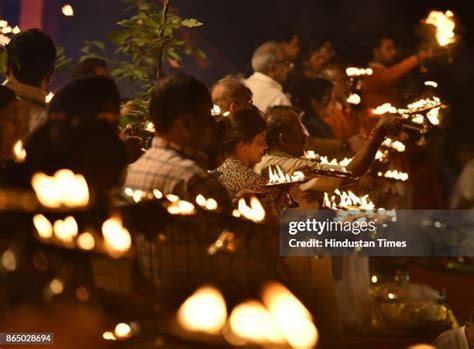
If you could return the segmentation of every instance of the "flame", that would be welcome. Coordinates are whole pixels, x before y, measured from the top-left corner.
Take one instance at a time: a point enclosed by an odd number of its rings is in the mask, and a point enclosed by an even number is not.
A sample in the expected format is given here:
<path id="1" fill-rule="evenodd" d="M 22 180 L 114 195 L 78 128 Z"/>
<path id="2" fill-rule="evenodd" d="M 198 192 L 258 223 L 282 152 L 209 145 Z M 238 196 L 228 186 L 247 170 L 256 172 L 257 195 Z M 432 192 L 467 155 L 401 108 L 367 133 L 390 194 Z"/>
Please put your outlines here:
<path id="1" fill-rule="evenodd" d="M 321 165 L 329 166 L 331 168 L 335 168 L 339 170 L 346 171 L 346 165 L 347 167 L 350 163 L 352 159 L 350 158 L 344 158 L 344 159 L 340 161 L 336 159 L 329 160 L 327 156 L 320 156 L 320 161 Z"/>
<path id="2" fill-rule="evenodd" d="M 129 232 L 122 224 L 121 220 L 116 217 L 112 217 L 105 221 L 102 226 L 102 231 L 105 241 L 106 246 L 111 254 L 114 256 L 118 256 L 129 250 L 131 246 L 131 237 Z"/>
<path id="3" fill-rule="evenodd" d="M 378 176 L 397 180 L 404 181 L 408 180 L 409 176 L 408 173 L 406 173 L 396 170 L 387 170 L 384 175 L 382 172 L 378 172 Z"/>
<path id="4" fill-rule="evenodd" d="M 39 236 L 46 239 L 51 238 L 53 234 L 53 226 L 49 220 L 43 215 L 42 214 L 38 214 L 33 217 L 33 223 L 37 231 Z"/>
<path id="5" fill-rule="evenodd" d="M 12 34 L 16 34 L 15 35 L 21 32 L 21 29 L 17 26 L 15 26 L 12 30 Z"/>
<path id="6" fill-rule="evenodd" d="M 105 331 L 107 332 L 104 332 L 102 336 L 104 340 L 108 340 L 115 341 L 116 339 L 115 335 L 111 332 L 109 331 Z"/>
<path id="7" fill-rule="evenodd" d="M 4 27 L 8 26 L 8 22 L 4 20 L 0 20 L 0 28 L 4 28 Z"/>
<path id="8" fill-rule="evenodd" d="M 92 250 L 95 246 L 95 242 L 94 238 L 92 234 L 88 232 L 83 232 L 77 239 L 77 244 L 81 249 L 88 250 Z"/>
<path id="9" fill-rule="evenodd" d="M 388 113 L 396 113 L 399 111 L 393 105 L 389 103 L 385 103 L 371 110 L 371 113 L 375 115 L 382 115 Z"/>
<path id="10" fill-rule="evenodd" d="M 69 4 L 64 4 L 62 8 L 62 12 L 64 16 L 74 16 L 74 12 L 73 7 Z"/>
<path id="11" fill-rule="evenodd" d="M 411 346 L 406 349 L 436 349 L 436 347 L 426 344 L 416 344 L 418 345 Z"/>
<path id="12" fill-rule="evenodd" d="M 438 83 L 434 81 L 425 81 L 424 84 L 426 86 L 430 86 L 434 88 L 437 88 L 438 87 Z"/>
<path id="13" fill-rule="evenodd" d="M 275 184 L 290 183 L 303 180 L 305 177 L 302 171 L 295 171 L 292 176 L 286 173 L 277 165 L 276 165 L 274 171 L 272 166 L 269 166 L 269 180 L 267 184 Z"/>
<path id="14" fill-rule="evenodd" d="M 89 192 L 87 183 L 82 175 L 76 174 L 69 170 L 65 169 L 57 171 L 52 177 L 39 173 L 33 175 L 31 183 L 38 199 L 43 206 L 53 208 L 57 208 L 63 205 L 69 207 L 83 207 L 88 205 L 89 201 Z"/>
<path id="15" fill-rule="evenodd" d="M 159 199 L 163 196 L 161 192 L 160 191 L 156 189 L 151 193 L 152 192 L 147 192 L 140 190 L 134 190 L 128 187 L 125 187 L 123 193 L 124 191 L 125 196 L 132 198 L 134 202 L 138 203 L 144 199 L 148 199 L 150 200 L 155 198 Z"/>
<path id="16" fill-rule="evenodd" d="M 311 160 L 319 160 L 320 158 L 319 154 L 316 153 L 312 150 L 310 150 L 306 151 L 305 149 L 303 158 Z"/>
<path id="17" fill-rule="evenodd" d="M 265 211 L 259 200 L 254 196 L 250 200 L 250 208 L 246 203 L 245 199 L 241 198 L 238 202 L 238 210 L 244 217 L 257 223 L 262 222 L 265 218 Z"/>
<path id="18" fill-rule="evenodd" d="M 311 150 L 309 150 L 304 152 L 303 158 L 305 159 L 312 160 L 319 160 L 322 166 L 323 165 L 328 167 L 329 168 L 338 169 L 336 170 L 346 171 L 346 167 L 349 165 L 352 160 L 352 158 L 345 158 L 341 160 L 333 159 L 329 160 L 327 156 L 323 156 L 318 154 Z"/>
<path id="19" fill-rule="evenodd" d="M 407 149 L 406 148 L 405 144 L 399 141 L 394 141 L 390 138 L 386 138 L 382 144 L 382 146 L 395 150 L 399 152 L 403 152 Z"/>
<path id="20" fill-rule="evenodd" d="M 375 206 L 367 194 L 361 197 L 358 196 L 351 191 L 347 191 L 347 192 L 336 189 L 334 193 L 330 197 L 327 192 L 324 193 L 323 206 L 334 210 L 341 209 L 373 210 Z"/>
<path id="21" fill-rule="evenodd" d="M 20 140 L 18 140 L 15 144 L 13 148 L 13 152 L 16 160 L 17 162 L 21 162 L 25 161 L 26 157 L 27 156 L 26 151 L 23 146 L 23 142 Z"/>
<path id="22" fill-rule="evenodd" d="M 221 108 L 218 105 L 214 104 L 212 109 L 211 110 L 211 115 L 214 116 L 226 116 L 230 115 L 230 113 L 229 111 L 225 112 L 222 112 Z"/>
<path id="23" fill-rule="evenodd" d="M 408 119 L 410 118 L 410 121 L 417 124 L 422 124 L 424 120 L 424 116 L 420 113 L 427 112 L 427 116 L 430 122 L 434 125 L 439 125 L 439 109 L 443 106 L 439 97 L 433 96 L 429 98 L 420 99 L 412 103 L 408 104 L 405 108 L 401 108 L 397 109 L 389 103 L 384 104 L 376 108 L 371 110 L 371 114 L 376 115 L 382 115 L 386 113 L 395 113 L 401 115 L 403 118 Z"/>
<path id="24" fill-rule="evenodd" d="M 48 105 L 54 97 L 56 95 L 52 92 L 49 92 L 45 99 L 45 101 Z"/>
<path id="25" fill-rule="evenodd" d="M 429 121 L 435 126 L 440 124 L 439 114 L 440 108 L 441 107 L 437 107 L 432 109 L 426 114 L 426 115 Z"/>
<path id="26" fill-rule="evenodd" d="M 179 309 L 177 315 L 178 324 L 184 329 L 190 331 L 194 331 L 205 332 L 211 334 L 219 334 L 222 330 L 226 322 L 227 314 L 227 310 L 224 298 L 220 292 L 216 288 L 209 286 L 205 286 L 200 288 L 183 303 Z"/>
<path id="27" fill-rule="evenodd" d="M 361 100 L 361 97 L 357 94 L 353 93 L 348 97 L 346 101 L 351 104 L 357 105 L 360 104 Z"/>
<path id="28" fill-rule="evenodd" d="M 73 216 L 69 216 L 62 220 L 56 220 L 53 226 L 55 236 L 64 242 L 68 243 L 72 242 L 73 238 L 78 235 L 78 225 Z"/>
<path id="29" fill-rule="evenodd" d="M 8 34 L 12 33 L 12 29 L 11 27 L 7 25 L 8 26 L 3 27 L 1 31 L 3 35 L 4 34 Z"/>
<path id="30" fill-rule="evenodd" d="M 382 162 L 384 162 L 387 158 L 389 154 L 387 150 L 382 151 L 378 150 L 375 157 L 375 160 Z"/>
<path id="31" fill-rule="evenodd" d="M 346 69 L 346 75 L 349 77 L 355 77 L 371 75 L 373 74 L 373 70 L 370 68 L 365 68 L 367 69 L 354 67 L 349 67 L 347 68 Z"/>
<path id="32" fill-rule="evenodd" d="M 441 102 L 439 98 L 435 96 L 433 96 L 430 98 L 421 99 L 407 105 L 408 106 L 404 109 L 400 109 L 397 111 L 401 114 L 408 113 L 414 113 L 425 109 L 434 108 L 441 106 Z"/>
<path id="33" fill-rule="evenodd" d="M 211 115 L 216 116 L 220 115 L 221 113 L 221 109 L 218 105 L 214 104 L 212 109 L 211 110 Z"/>
<path id="34" fill-rule="evenodd" d="M 423 124 L 424 120 L 424 116 L 420 114 L 416 114 L 412 117 L 411 121 L 416 124 Z"/>
<path id="35" fill-rule="evenodd" d="M 263 302 L 268 310 L 275 324 L 290 345 L 294 348 L 311 348 L 317 346 L 319 335 L 317 329 L 313 323 L 312 318 L 309 312 L 299 300 L 286 288 L 283 285 L 273 282 L 266 285 L 262 292 L 262 296 Z"/>
<path id="36" fill-rule="evenodd" d="M 270 312 L 259 302 L 254 300 L 250 300 L 236 306 L 232 311 L 229 320 L 230 329 L 234 335 L 246 341 L 263 344 L 263 343 L 286 344 L 286 340 L 273 321 Z"/>
<path id="37" fill-rule="evenodd" d="M 196 198 L 196 203 L 201 207 L 207 210 L 211 210 L 209 211 L 216 210 L 218 206 L 218 205 L 216 200 L 212 198 L 206 199 L 203 195 L 199 194 Z"/>
<path id="38" fill-rule="evenodd" d="M 117 324 L 114 330 L 114 334 L 115 338 L 121 339 L 130 338 L 132 335 L 132 331 L 129 325 L 125 323 L 120 323 L 118 324 Z"/>
<path id="39" fill-rule="evenodd" d="M 61 294 L 64 290 L 64 285 L 63 281 L 57 278 L 56 278 L 52 280 L 49 285 L 49 288 L 52 293 L 56 295 Z"/>
<path id="40" fill-rule="evenodd" d="M 10 249 L 7 249 L 2 255 L 1 260 L 1 264 L 3 268 L 7 271 L 14 271 L 17 267 L 17 263 L 15 255 Z"/>
<path id="41" fill-rule="evenodd" d="M 172 201 L 171 202 L 167 208 L 168 212 L 173 215 L 194 215 L 196 212 L 194 205 L 190 202 L 184 200 L 180 200 L 179 197 L 177 201 Z M 166 197 L 169 199 L 170 194 Z M 174 199 L 174 195 L 172 198 Z"/>
<path id="42" fill-rule="evenodd" d="M 436 27 L 436 37 L 438 42 L 440 46 L 446 46 L 456 41 L 454 30 L 455 28 L 454 14 L 450 11 L 447 11 L 444 13 L 440 11 L 431 11 L 428 16 L 424 21 L 424 23 L 432 25 Z"/>
<path id="43" fill-rule="evenodd" d="M 156 132 L 155 126 L 154 126 L 153 122 L 149 121 L 147 122 L 146 122 L 145 126 L 145 130 L 149 132 L 154 133 Z"/>

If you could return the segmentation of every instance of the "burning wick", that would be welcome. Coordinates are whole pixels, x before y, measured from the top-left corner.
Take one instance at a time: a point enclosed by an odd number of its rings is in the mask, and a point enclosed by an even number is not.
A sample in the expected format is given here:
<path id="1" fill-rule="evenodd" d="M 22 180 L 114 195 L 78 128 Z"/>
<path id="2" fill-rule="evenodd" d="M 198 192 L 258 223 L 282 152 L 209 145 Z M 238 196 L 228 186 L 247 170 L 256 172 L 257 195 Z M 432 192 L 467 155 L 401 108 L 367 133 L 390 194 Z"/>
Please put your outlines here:
<path id="1" fill-rule="evenodd" d="M 69 4 L 65 4 L 62 8 L 62 12 L 64 16 L 74 16 L 74 12 L 73 7 Z"/>
<path id="2" fill-rule="evenodd" d="M 371 68 L 363 69 L 365 68 L 349 67 L 347 68 L 346 69 L 346 74 L 348 77 L 352 77 L 369 76 L 373 74 L 373 70 Z"/>
<path id="3" fill-rule="evenodd" d="M 353 93 L 348 97 L 346 101 L 351 104 L 357 105 L 360 104 L 361 100 L 361 97 L 357 94 Z"/>
<path id="4" fill-rule="evenodd" d="M 430 86 L 434 88 L 437 88 L 438 87 L 438 83 L 434 81 L 425 81 L 424 84 L 426 86 Z"/>
<path id="5" fill-rule="evenodd" d="M 334 210 L 341 209 L 352 209 L 369 210 L 367 211 L 374 210 L 375 206 L 369 197 L 368 194 L 361 197 L 358 196 L 351 191 L 347 191 L 347 192 L 336 189 L 334 193 L 330 197 L 328 192 L 324 193 L 323 206 Z"/>
<path id="6" fill-rule="evenodd" d="M 404 152 L 406 148 L 405 144 L 399 141 L 394 141 L 390 138 L 386 138 L 382 144 L 382 146 L 395 150 L 399 152 Z"/>
<path id="7" fill-rule="evenodd" d="M 20 140 L 18 140 L 15 144 L 13 148 L 13 152 L 15 157 L 15 160 L 18 162 L 24 162 L 26 159 L 26 155 L 27 157 L 26 151 L 23 146 L 23 142 Z"/>
<path id="8" fill-rule="evenodd" d="M 116 256 L 118 257 L 130 249 L 131 245 L 131 238 L 130 234 L 127 229 L 123 227 L 120 219 L 116 217 L 113 217 L 104 222 L 102 226 L 102 231 L 105 241 L 106 246 L 110 254 L 115 257 Z"/>
<path id="9" fill-rule="evenodd" d="M 271 165 L 269 168 L 269 180 L 267 184 L 277 184 L 290 183 L 297 182 L 303 180 L 304 180 L 305 177 L 302 171 L 295 171 L 292 176 L 286 173 L 277 165 L 273 168 Z"/>
<path id="10" fill-rule="evenodd" d="M 262 222 L 265 218 L 265 210 L 260 202 L 257 198 L 253 196 L 250 200 L 250 206 L 247 205 L 245 199 L 241 198 L 238 202 L 238 212 L 243 216 L 248 219 L 258 223 Z M 234 216 L 237 216 L 237 213 L 233 213 Z"/>
<path id="11" fill-rule="evenodd" d="M 188 331 L 199 332 L 203 332 L 211 334 L 220 334 L 226 322 L 227 314 L 226 304 L 223 296 L 216 288 L 208 286 L 200 288 L 183 303 L 179 309 L 177 315 L 178 324 L 184 329 Z"/>
<path id="12" fill-rule="evenodd" d="M 405 181 L 409 179 L 408 173 L 406 173 L 396 170 L 387 170 L 384 175 L 382 172 L 378 172 L 378 176 L 396 180 Z"/>

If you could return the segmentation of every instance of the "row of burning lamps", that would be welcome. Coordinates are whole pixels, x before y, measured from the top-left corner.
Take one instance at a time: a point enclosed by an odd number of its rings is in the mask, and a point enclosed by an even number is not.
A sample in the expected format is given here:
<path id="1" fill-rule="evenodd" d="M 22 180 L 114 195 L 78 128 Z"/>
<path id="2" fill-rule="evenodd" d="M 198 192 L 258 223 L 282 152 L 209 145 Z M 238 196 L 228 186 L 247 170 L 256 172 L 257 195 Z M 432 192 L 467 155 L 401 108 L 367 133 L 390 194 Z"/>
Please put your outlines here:
<path id="1" fill-rule="evenodd" d="M 264 347 L 268 346 L 286 348 L 315 348 L 319 339 L 319 334 L 310 313 L 302 303 L 284 286 L 276 282 L 269 282 L 262 289 L 261 300 L 249 299 L 235 306 L 229 314 L 227 308 L 225 298 L 219 290 L 212 286 L 203 286 L 196 290 L 190 297 L 185 300 L 176 313 L 173 320 L 179 327 L 178 334 L 184 335 L 188 334 L 208 336 L 225 339 L 229 344 L 236 346 L 253 345 Z M 112 331 L 103 332 L 103 339 L 112 341 L 127 339 L 133 336 L 137 330 L 135 324 L 118 323 Z"/>
<path id="2" fill-rule="evenodd" d="M 33 223 L 41 240 L 56 239 L 66 246 L 75 247 L 85 250 L 91 250 L 102 245 L 111 256 L 121 256 L 131 249 L 131 237 L 129 231 L 123 226 L 120 217 L 111 217 L 103 223 L 102 230 L 103 241 L 93 232 L 85 231 L 79 234 L 79 228 L 74 216 L 69 216 L 52 222 L 42 214 L 36 214 L 33 218 Z M 55 209 L 64 207 L 69 208 L 86 207 L 89 202 L 89 193 L 86 181 L 82 175 L 75 174 L 69 170 L 59 170 L 52 177 L 44 174 L 35 174 L 31 182 L 39 202 L 45 207 Z M 326 207 L 335 209 L 340 208 L 352 208 L 369 209 L 373 208 L 373 204 L 369 201 L 367 195 L 361 198 L 350 192 L 346 194 L 337 190 L 330 198 L 326 192 L 325 203 Z M 233 217 L 242 217 L 257 223 L 263 222 L 265 218 L 265 211 L 257 197 L 251 197 L 249 206 L 243 198 L 239 200 L 237 209 L 233 211 Z M 175 195 L 168 193 L 166 206 L 169 213 L 175 215 L 193 215 L 197 213 L 195 204 L 181 199 Z M 161 199 L 165 196 L 158 190 L 154 190 L 152 194 L 127 188 L 123 191 L 137 203 L 145 199 Z M 198 195 L 195 200 L 196 205 L 207 211 L 215 211 L 219 209 L 217 201 L 212 198 L 206 198 L 202 195 Z M 301 180 L 302 176 L 294 177 L 286 175 L 279 168 L 282 180 L 292 181 L 296 179 Z M 340 196 L 339 201 L 335 196 Z"/>
<path id="3" fill-rule="evenodd" d="M 304 155 L 305 159 L 315 160 L 320 162 L 320 164 L 328 166 L 333 166 L 343 171 L 347 171 L 346 167 L 348 166 L 352 159 L 350 158 L 345 158 L 342 160 L 333 159 L 329 160 L 326 156 L 321 156 L 313 151 L 307 151 Z M 399 152 L 404 152 L 406 148 L 405 144 L 399 141 L 395 141 L 390 138 L 386 138 L 382 145 L 383 150 L 379 150 L 376 154 L 375 159 L 380 161 L 384 161 L 388 155 L 387 149 Z M 385 172 L 377 172 L 377 176 L 400 181 L 404 181 L 408 180 L 408 174 L 404 172 L 396 170 L 388 170 Z M 301 176 L 298 172 L 298 177 Z"/>

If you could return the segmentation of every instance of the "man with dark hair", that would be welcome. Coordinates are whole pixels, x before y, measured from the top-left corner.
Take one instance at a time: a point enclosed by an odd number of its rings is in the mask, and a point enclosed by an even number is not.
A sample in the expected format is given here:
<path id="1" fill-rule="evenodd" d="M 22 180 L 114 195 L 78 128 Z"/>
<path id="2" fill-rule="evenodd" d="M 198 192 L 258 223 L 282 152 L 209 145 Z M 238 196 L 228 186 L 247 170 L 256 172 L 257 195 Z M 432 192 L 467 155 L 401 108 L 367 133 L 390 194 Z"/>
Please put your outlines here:
<path id="1" fill-rule="evenodd" d="M 106 121 L 113 129 L 116 133 L 120 115 L 120 97 L 118 89 L 114 81 L 108 77 L 98 76 L 74 80 L 63 87 L 58 91 L 50 103 L 48 109 L 48 118 L 51 120 L 66 120 L 75 124 L 96 119 Z M 122 134 L 120 136 L 127 153 L 128 164 L 134 162 L 142 155 L 141 144 L 141 138 Z"/>
<path id="2" fill-rule="evenodd" d="M 18 127 L 18 135 L 20 139 L 26 138 L 33 130 L 46 121 L 46 103 L 47 87 L 51 80 L 54 70 L 54 66 L 56 58 L 56 48 L 51 38 L 39 29 L 31 29 L 15 35 L 7 46 L 8 61 L 7 64 L 7 80 L 4 84 L 15 92 L 19 100 Z"/>
<path id="3" fill-rule="evenodd" d="M 240 81 L 234 78 L 224 78 L 216 83 L 212 88 L 211 92 L 213 103 L 220 107 L 221 114 L 232 113 L 238 110 L 252 107 L 252 91 Z"/>
<path id="4" fill-rule="evenodd" d="M 163 195 L 173 194 L 184 200 L 194 203 L 199 194 L 217 201 L 219 209 L 231 211 L 230 199 L 224 187 L 206 171 L 207 153 L 214 142 L 213 131 L 214 119 L 211 113 L 212 103 L 210 95 L 205 85 L 192 77 L 183 75 L 168 75 L 157 82 L 151 95 L 150 108 L 150 116 L 155 126 L 156 134 L 151 147 L 143 156 L 129 167 L 124 187 L 151 193 L 159 190 Z M 195 217 L 200 221 L 190 229 L 179 224 L 165 222 L 152 233 L 160 233 L 156 239 L 149 239 L 142 235 L 136 237 L 138 268 L 145 278 L 155 286 L 155 291 L 166 304 L 180 303 L 199 286 L 207 282 L 215 283 L 222 278 L 227 281 L 218 284 L 223 287 L 236 276 L 226 264 L 227 257 L 224 253 L 211 256 L 207 252 L 210 245 L 214 243 L 222 231 L 218 229 L 211 217 Z"/>
<path id="5" fill-rule="evenodd" d="M 206 86 L 194 78 L 183 75 L 172 75 L 159 80 L 152 93 L 150 104 L 150 116 L 155 126 L 157 134 L 150 149 L 136 162 L 129 167 L 125 186 L 151 192 L 156 188 L 165 194 L 174 194 L 185 200 L 193 202 L 198 194 L 213 198 L 218 201 L 220 205 L 229 206 L 230 200 L 225 190 L 214 178 L 209 176 L 206 171 L 207 153 L 214 144 L 214 136 L 213 132 L 214 120 L 211 115 L 212 101 Z"/>
<path id="6" fill-rule="evenodd" d="M 112 79 L 101 76 L 95 76 L 91 77 L 74 80 L 63 87 L 55 94 L 48 107 L 48 114 L 50 119 L 99 119 L 107 121 L 117 126 L 120 110 L 120 97 L 118 89 L 115 83 Z"/>
<path id="7" fill-rule="evenodd" d="M 94 57 L 92 57 L 84 60 L 77 65 L 72 75 L 73 79 L 85 78 L 89 77 L 100 76 L 111 78 L 111 75 L 107 65 L 106 61 L 102 59 Z"/>
<path id="8" fill-rule="evenodd" d="M 368 66 L 373 69 L 373 74 L 365 78 L 363 86 L 362 101 L 363 105 L 368 108 L 374 108 L 385 103 L 390 103 L 396 106 L 400 106 L 401 98 L 398 89 L 398 85 L 401 79 L 421 63 L 432 56 L 431 52 L 422 50 L 395 64 L 396 60 L 397 52 L 396 46 L 394 40 L 388 37 L 382 37 L 372 49 L 373 59 Z"/>

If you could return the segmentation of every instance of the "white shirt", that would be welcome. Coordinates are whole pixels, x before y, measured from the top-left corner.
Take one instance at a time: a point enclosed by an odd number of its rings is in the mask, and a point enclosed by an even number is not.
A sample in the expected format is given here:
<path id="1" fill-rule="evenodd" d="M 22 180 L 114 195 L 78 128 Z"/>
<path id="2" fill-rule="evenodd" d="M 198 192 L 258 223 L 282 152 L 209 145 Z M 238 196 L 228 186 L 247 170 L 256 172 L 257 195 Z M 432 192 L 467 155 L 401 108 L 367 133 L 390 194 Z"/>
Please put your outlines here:
<path id="1" fill-rule="evenodd" d="M 457 329 L 449 330 L 440 334 L 433 344 L 440 349 L 469 349 L 469 347 L 465 331 L 465 327 L 464 326 Z"/>
<path id="2" fill-rule="evenodd" d="M 269 107 L 278 105 L 285 106 L 291 106 L 291 102 L 287 95 L 283 91 L 283 87 L 276 81 L 270 77 L 260 72 L 256 72 L 243 82 L 252 92 L 253 103 L 261 112 L 266 112 Z"/>

